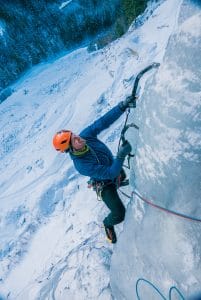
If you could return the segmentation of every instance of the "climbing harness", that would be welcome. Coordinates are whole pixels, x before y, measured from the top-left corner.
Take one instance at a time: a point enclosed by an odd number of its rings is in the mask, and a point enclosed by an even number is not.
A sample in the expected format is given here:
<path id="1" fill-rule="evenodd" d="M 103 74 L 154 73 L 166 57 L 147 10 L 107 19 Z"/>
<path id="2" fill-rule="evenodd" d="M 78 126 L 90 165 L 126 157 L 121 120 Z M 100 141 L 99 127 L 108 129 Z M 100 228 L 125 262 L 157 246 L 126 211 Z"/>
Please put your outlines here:
<path id="1" fill-rule="evenodd" d="M 138 300 L 142 300 L 142 298 L 140 298 L 139 293 L 139 284 L 140 282 L 144 282 L 151 286 L 161 297 L 164 300 L 170 300 L 174 299 L 172 297 L 172 292 L 175 291 L 176 291 L 177 295 L 179 295 L 181 300 L 185 300 L 184 296 L 182 294 L 179 290 L 179 289 L 174 286 L 172 286 L 169 290 L 169 297 L 167 298 L 163 295 L 157 287 L 149 281 L 143 278 L 139 278 L 136 283 L 136 295 Z"/>
<path id="2" fill-rule="evenodd" d="M 122 167 L 122 169 L 119 176 L 113 180 L 102 181 L 98 181 L 91 179 L 87 182 L 88 184 L 88 188 L 92 188 L 96 193 L 97 195 L 97 200 L 100 201 L 102 200 L 102 192 L 105 187 L 109 185 L 116 185 L 116 186 L 118 190 L 121 186 L 125 186 L 129 185 L 129 181 L 130 180 L 126 179 L 126 175 L 123 169 Z"/>
<path id="3" fill-rule="evenodd" d="M 113 182 L 112 180 L 104 181 L 98 181 L 91 179 L 87 182 L 88 184 L 88 188 L 92 188 L 94 192 L 95 191 L 97 195 L 97 200 L 100 201 L 102 200 L 102 192 L 105 187 L 114 183 Z"/>
<path id="4" fill-rule="evenodd" d="M 130 180 L 126 179 L 126 174 L 123 168 L 122 169 L 118 177 L 113 180 L 98 181 L 91 178 L 90 179 L 87 183 L 88 184 L 88 188 L 91 188 L 96 192 L 97 196 L 97 200 L 100 201 L 102 200 L 102 192 L 105 187 L 112 184 L 115 184 L 118 189 L 119 187 L 129 185 L 129 181 Z M 100 161 L 96 153 L 92 147 L 88 147 L 89 149 L 96 159 L 98 163 L 99 165 L 100 163 Z"/>

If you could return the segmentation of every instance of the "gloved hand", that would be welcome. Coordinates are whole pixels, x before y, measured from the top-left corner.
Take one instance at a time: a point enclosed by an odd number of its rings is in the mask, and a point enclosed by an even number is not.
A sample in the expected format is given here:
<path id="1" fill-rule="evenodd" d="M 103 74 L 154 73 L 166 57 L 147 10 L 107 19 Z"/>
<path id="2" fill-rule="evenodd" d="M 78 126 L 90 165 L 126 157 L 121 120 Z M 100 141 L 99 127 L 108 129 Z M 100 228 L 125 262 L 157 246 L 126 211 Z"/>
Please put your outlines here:
<path id="1" fill-rule="evenodd" d="M 129 142 L 127 141 L 125 141 L 120 147 L 118 152 L 117 154 L 117 158 L 124 159 L 125 159 L 125 158 L 132 150 L 132 148 Z"/>
<path id="2" fill-rule="evenodd" d="M 121 110 L 123 111 L 127 110 L 125 109 L 131 107 L 136 107 L 136 99 L 132 96 L 128 96 L 125 100 L 120 102 L 119 105 Z"/>

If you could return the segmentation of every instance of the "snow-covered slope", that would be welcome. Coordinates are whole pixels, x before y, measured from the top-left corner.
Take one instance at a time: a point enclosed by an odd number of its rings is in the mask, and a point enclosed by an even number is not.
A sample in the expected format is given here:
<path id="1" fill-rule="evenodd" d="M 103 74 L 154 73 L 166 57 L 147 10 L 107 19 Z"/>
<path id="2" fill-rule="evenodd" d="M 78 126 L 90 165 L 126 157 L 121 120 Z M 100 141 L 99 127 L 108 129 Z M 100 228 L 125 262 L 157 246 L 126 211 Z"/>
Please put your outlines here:
<path id="1" fill-rule="evenodd" d="M 121 286 L 117 292 L 114 287 L 119 279 L 132 296 L 134 292 L 120 275 L 123 267 L 122 255 L 129 257 L 128 239 L 124 232 L 140 234 L 142 216 L 145 223 L 154 221 L 157 215 L 144 216 L 144 207 L 138 226 L 129 227 L 131 214 L 133 218 L 133 206 L 127 210 L 126 225 L 122 235 L 123 225 L 118 226 L 119 243 L 114 247 L 106 242 L 101 224 L 107 210 L 102 202 L 97 202 L 95 193 L 87 188 L 87 178 L 80 176 L 74 169 L 68 156 L 55 153 L 52 147 L 52 136 L 58 129 L 69 128 L 78 133 L 84 127 L 108 110 L 131 92 L 134 75 L 140 70 L 153 61 L 162 62 L 170 35 L 177 30 L 177 20 L 182 0 L 163 1 L 141 28 L 136 29 L 132 26 L 127 34 L 104 49 L 93 53 L 88 53 L 86 49 L 79 49 L 53 62 L 36 67 L 15 86 L 16 92 L 0 105 L 0 169 L 1 173 L 0 192 L 0 239 L 1 243 L 0 256 L 1 261 L 0 268 L 1 292 L 3 297 L 14 300 L 58 299 L 112 299 L 109 271 L 112 251 L 114 254 L 114 262 L 112 268 L 112 281 L 115 297 L 120 297 Z M 114 154 L 116 153 L 119 135 L 124 120 L 123 116 L 107 132 L 103 132 L 101 137 L 111 148 Z M 138 164 L 145 161 L 147 153 L 139 152 Z M 136 265 L 130 260 L 129 265 L 136 275 Z M 145 260 L 141 262 L 148 272 L 150 264 Z M 146 106 L 139 108 L 142 115 L 148 113 Z M 168 234 L 169 238 L 166 242 L 172 245 L 172 236 Z M 184 244 L 186 237 L 182 235 L 178 237 Z M 141 249 L 142 253 L 147 249 L 147 242 Z M 159 259 L 156 252 L 152 260 Z M 145 83 L 145 77 L 142 81 L 142 91 Z M 139 181 L 143 175 L 138 171 Z M 138 147 L 144 146 L 141 139 Z M 166 281 L 165 274 L 160 280 Z M 145 134 L 144 139 L 147 133 L 142 130 L 140 134 Z M 123 199 L 126 205 L 129 200 Z M 145 234 L 140 243 L 147 237 Z M 162 115 L 162 107 L 158 110 Z M 171 281 L 176 278 L 172 274 Z M 153 77 L 153 71 L 148 75 Z M 171 255 L 168 263 L 171 265 Z M 122 242 L 125 236 L 124 247 Z M 190 2 L 186 4 L 190 7 Z M 155 79 L 156 84 L 158 74 Z"/>

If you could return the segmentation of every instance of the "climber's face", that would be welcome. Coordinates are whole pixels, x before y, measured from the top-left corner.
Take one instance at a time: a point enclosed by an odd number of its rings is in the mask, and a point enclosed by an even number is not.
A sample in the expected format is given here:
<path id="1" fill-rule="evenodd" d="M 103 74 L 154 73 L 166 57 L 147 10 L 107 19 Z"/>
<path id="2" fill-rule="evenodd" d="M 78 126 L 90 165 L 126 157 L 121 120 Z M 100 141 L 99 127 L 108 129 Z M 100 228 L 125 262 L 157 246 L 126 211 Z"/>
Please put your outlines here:
<path id="1" fill-rule="evenodd" d="M 71 146 L 75 151 L 82 150 L 86 144 L 86 140 L 85 140 L 79 136 L 74 134 L 75 133 L 72 133 L 71 138 Z"/>

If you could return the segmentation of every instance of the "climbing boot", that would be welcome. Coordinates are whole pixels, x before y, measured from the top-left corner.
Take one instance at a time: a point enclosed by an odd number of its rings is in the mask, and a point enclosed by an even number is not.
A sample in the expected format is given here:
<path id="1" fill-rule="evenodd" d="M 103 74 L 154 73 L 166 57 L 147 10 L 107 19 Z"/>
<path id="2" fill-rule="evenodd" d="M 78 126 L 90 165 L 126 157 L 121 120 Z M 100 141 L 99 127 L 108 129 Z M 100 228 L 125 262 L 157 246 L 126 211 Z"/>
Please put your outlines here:
<path id="1" fill-rule="evenodd" d="M 108 227 L 104 225 L 105 230 L 107 238 L 109 241 L 109 242 L 114 243 L 118 242 L 117 241 L 116 232 L 115 234 L 114 226 Z"/>

